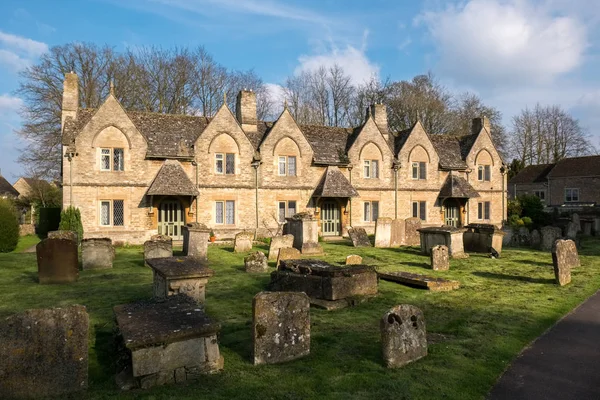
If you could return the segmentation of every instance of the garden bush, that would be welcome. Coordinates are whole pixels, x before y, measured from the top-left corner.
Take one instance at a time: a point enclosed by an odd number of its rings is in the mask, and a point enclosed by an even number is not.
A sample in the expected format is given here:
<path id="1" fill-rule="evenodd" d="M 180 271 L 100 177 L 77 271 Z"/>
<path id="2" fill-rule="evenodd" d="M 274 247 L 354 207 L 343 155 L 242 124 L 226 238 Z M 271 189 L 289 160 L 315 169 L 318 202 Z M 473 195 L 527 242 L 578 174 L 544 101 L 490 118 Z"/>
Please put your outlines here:
<path id="1" fill-rule="evenodd" d="M 17 246 L 19 239 L 19 221 L 17 212 L 11 200 L 0 198 L 0 253 L 5 253 L 13 251 Z"/>
<path id="2" fill-rule="evenodd" d="M 81 220 L 80 209 L 70 206 L 61 212 L 61 217 L 59 226 L 59 230 L 68 230 L 72 231 L 76 233 L 79 244 L 83 238 L 83 228 Z"/>
<path id="3" fill-rule="evenodd" d="M 51 231 L 57 230 L 59 226 L 61 214 L 61 208 L 49 207 L 39 209 L 39 222 L 37 228 L 37 232 L 39 237 L 43 238 L 47 237 L 48 232 Z"/>

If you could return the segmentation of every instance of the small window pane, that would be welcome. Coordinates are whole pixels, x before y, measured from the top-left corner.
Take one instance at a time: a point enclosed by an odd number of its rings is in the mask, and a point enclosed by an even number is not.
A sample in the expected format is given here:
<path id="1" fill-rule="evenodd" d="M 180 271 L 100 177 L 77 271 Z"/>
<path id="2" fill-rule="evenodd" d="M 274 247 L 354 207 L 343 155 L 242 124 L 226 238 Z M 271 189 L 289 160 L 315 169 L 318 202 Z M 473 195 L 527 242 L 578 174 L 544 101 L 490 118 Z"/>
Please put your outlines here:
<path id="1" fill-rule="evenodd" d="M 226 174 L 235 174 L 235 154 L 231 153 L 227 153 L 226 156 Z"/>
<path id="2" fill-rule="evenodd" d="M 223 172 L 223 154 L 215 154 L 215 172 L 219 174 L 222 174 Z"/>
<path id="3" fill-rule="evenodd" d="M 288 175 L 291 176 L 296 176 L 296 157 L 294 156 L 289 156 L 288 159 Z"/>
<path id="4" fill-rule="evenodd" d="M 286 212 L 286 206 L 285 202 L 279 202 L 278 204 L 278 208 L 279 222 L 285 222 Z"/>
<path id="5" fill-rule="evenodd" d="M 485 165 L 487 166 L 484 166 L 484 177 L 485 181 L 490 181 L 491 179 L 491 170 L 489 165 Z"/>
<path id="6" fill-rule="evenodd" d="M 283 175 L 282 176 L 286 174 L 286 157 L 284 156 L 280 156 L 279 159 L 279 171 L 279 175 Z"/>
<path id="7" fill-rule="evenodd" d="M 226 201 L 226 224 L 232 225 L 235 224 L 235 205 L 234 201 Z"/>
<path id="8" fill-rule="evenodd" d="M 115 148 L 113 151 L 113 169 L 116 171 L 124 171 L 124 149 L 120 148 Z"/>
<path id="9" fill-rule="evenodd" d="M 370 162 L 366 160 L 364 162 L 364 178 L 370 178 Z"/>
<path id="10" fill-rule="evenodd" d="M 412 178 L 415 179 L 419 179 L 419 164 L 415 162 L 416 163 L 412 163 Z"/>
<path id="11" fill-rule="evenodd" d="M 113 203 L 113 225 L 116 226 L 123 226 L 124 224 L 124 201 L 122 200 L 114 200 Z"/>
<path id="12" fill-rule="evenodd" d="M 420 211 L 420 219 L 424 221 L 426 220 L 426 202 L 424 201 L 420 202 L 419 201 Z"/>
<path id="13" fill-rule="evenodd" d="M 412 205 L 412 217 L 414 218 L 418 218 L 418 202 L 413 202 Z"/>
<path id="14" fill-rule="evenodd" d="M 481 181 L 483 180 L 483 166 L 479 166 L 478 169 L 478 180 Z"/>
<path id="15" fill-rule="evenodd" d="M 490 218 L 490 202 L 485 202 L 484 205 L 484 213 L 485 219 L 489 220 Z"/>
<path id="16" fill-rule="evenodd" d="M 376 221 L 378 218 L 378 201 L 373 201 L 372 204 L 372 221 Z"/>
<path id="17" fill-rule="evenodd" d="M 288 217 L 291 217 L 297 213 L 296 208 L 296 201 L 289 201 L 288 204 Z"/>
<path id="18" fill-rule="evenodd" d="M 419 165 L 419 179 L 424 180 L 426 179 L 426 163 L 424 162 L 420 162 Z"/>
<path id="19" fill-rule="evenodd" d="M 370 221 L 370 206 L 371 206 L 369 202 L 365 202 L 364 205 L 364 221 Z"/>
<path id="20" fill-rule="evenodd" d="M 484 219 L 482 218 L 483 216 L 483 210 L 482 208 L 483 206 L 481 202 L 479 202 L 478 205 L 478 219 Z"/>
<path id="21" fill-rule="evenodd" d="M 372 160 L 371 163 L 371 174 L 373 178 L 379 178 L 379 171 L 378 164 L 378 160 Z"/>
<path id="22" fill-rule="evenodd" d="M 110 149 L 101 149 L 101 169 L 104 170 L 110 170 Z"/>
<path id="23" fill-rule="evenodd" d="M 106 201 L 102 201 L 101 204 L 100 217 L 100 221 L 101 225 L 105 225 L 106 226 L 110 225 L 110 202 Z"/>
<path id="24" fill-rule="evenodd" d="M 216 209 L 215 207 L 216 215 L 215 222 L 218 224 L 223 224 L 224 220 L 224 213 L 223 206 L 223 202 L 216 202 Z"/>

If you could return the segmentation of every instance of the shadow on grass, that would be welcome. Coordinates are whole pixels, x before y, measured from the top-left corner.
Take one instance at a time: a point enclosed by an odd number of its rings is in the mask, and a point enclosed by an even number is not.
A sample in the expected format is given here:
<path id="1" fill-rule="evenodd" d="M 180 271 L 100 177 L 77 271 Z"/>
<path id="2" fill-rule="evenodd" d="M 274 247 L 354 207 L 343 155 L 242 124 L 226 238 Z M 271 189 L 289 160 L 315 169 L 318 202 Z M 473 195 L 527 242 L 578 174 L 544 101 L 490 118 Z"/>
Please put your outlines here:
<path id="1" fill-rule="evenodd" d="M 483 272 L 477 271 L 472 273 L 473 275 L 484 278 L 498 279 L 519 281 L 533 283 L 550 284 L 554 284 L 556 280 L 547 278 L 536 278 L 523 276 L 500 274 L 499 273 Z"/>
<path id="2" fill-rule="evenodd" d="M 15 282 L 20 283 L 39 283 L 38 274 L 37 272 L 29 271 L 27 271 L 16 277 Z"/>
<path id="3" fill-rule="evenodd" d="M 533 261 L 531 260 L 522 259 L 520 260 L 514 260 L 514 262 L 532 265 L 548 267 L 552 267 L 552 263 L 550 262 Z"/>
<path id="4" fill-rule="evenodd" d="M 425 263 L 407 262 L 405 262 L 401 264 L 414 267 L 418 267 L 426 269 L 431 270 L 431 266 L 429 264 Z"/>

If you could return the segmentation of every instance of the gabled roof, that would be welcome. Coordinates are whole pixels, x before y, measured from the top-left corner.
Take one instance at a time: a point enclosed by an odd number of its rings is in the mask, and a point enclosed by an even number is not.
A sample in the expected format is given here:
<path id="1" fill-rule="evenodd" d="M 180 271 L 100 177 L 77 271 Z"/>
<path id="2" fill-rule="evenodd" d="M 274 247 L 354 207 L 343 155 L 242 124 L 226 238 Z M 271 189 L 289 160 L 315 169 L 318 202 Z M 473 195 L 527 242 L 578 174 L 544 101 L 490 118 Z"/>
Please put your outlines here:
<path id="1" fill-rule="evenodd" d="M 321 180 L 317 186 L 313 194 L 313 197 L 340 197 L 344 198 L 351 197 L 358 197 L 358 193 L 350 183 L 347 178 L 343 175 L 337 166 L 331 166 L 330 164 L 327 168 Z"/>
<path id="2" fill-rule="evenodd" d="M 558 161 L 553 169 L 549 173 L 548 178 L 594 176 L 600 176 L 600 155 L 595 156 L 591 156 L 567 158 Z"/>
<path id="3" fill-rule="evenodd" d="M 17 197 L 19 196 L 19 192 L 1 175 L 0 176 L 0 196 L 13 196 Z"/>
<path id="4" fill-rule="evenodd" d="M 346 147 L 349 137 L 353 132 L 352 128 L 333 127 L 312 125 L 301 125 L 299 128 L 313 149 L 314 155 L 314 162 L 318 164 L 335 165 L 344 165 L 348 164 L 346 157 Z"/>
<path id="5" fill-rule="evenodd" d="M 461 138 L 448 135 L 438 135 L 430 135 L 431 141 L 439 157 L 439 164 L 442 169 L 453 170 L 463 170 L 469 168 L 463 158 L 461 148 Z"/>
<path id="6" fill-rule="evenodd" d="M 461 156 L 463 160 L 466 159 L 473 146 L 477 139 L 479 135 L 479 133 L 474 133 L 476 134 L 470 134 L 462 136 L 459 137 L 460 148 L 461 152 Z"/>
<path id="7" fill-rule="evenodd" d="M 184 171 L 180 162 L 176 160 L 166 160 L 154 179 L 152 183 L 147 191 L 146 195 L 174 195 L 195 196 L 199 193 L 197 189 Z"/>
<path id="8" fill-rule="evenodd" d="M 526 167 L 510 180 L 508 184 L 510 185 L 515 184 L 521 184 L 542 183 L 547 181 L 547 176 L 552 169 L 556 164 L 540 164 L 538 165 L 531 165 Z"/>
<path id="9" fill-rule="evenodd" d="M 463 178 L 450 173 L 446 179 L 440 191 L 439 196 L 441 198 L 473 198 L 480 197 L 479 193 Z"/>

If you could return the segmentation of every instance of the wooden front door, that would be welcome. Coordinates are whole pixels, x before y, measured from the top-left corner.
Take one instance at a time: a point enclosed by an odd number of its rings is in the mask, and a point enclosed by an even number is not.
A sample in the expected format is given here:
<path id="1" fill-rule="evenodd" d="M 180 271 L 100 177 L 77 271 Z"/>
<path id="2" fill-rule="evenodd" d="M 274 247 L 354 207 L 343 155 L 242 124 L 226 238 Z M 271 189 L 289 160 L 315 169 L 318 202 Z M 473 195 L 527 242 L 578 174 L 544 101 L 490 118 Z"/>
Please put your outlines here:
<path id="1" fill-rule="evenodd" d="M 184 211 L 180 201 L 178 200 L 163 200 L 160 204 L 158 218 L 158 234 L 169 236 L 174 240 L 183 240 L 182 228 L 185 224 L 184 217 Z"/>
<path id="2" fill-rule="evenodd" d="M 340 210 L 339 206 L 336 202 L 332 201 L 324 201 L 321 206 L 321 228 L 323 236 L 339 236 L 341 232 Z"/>
<path id="3" fill-rule="evenodd" d="M 445 205 L 444 218 L 444 224 L 450 226 L 456 227 L 460 227 L 461 224 L 460 219 L 460 208 L 457 202 L 453 200 L 446 200 L 444 204 Z"/>

